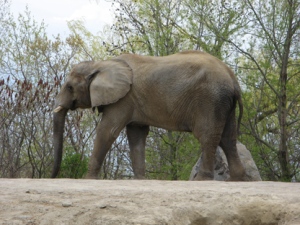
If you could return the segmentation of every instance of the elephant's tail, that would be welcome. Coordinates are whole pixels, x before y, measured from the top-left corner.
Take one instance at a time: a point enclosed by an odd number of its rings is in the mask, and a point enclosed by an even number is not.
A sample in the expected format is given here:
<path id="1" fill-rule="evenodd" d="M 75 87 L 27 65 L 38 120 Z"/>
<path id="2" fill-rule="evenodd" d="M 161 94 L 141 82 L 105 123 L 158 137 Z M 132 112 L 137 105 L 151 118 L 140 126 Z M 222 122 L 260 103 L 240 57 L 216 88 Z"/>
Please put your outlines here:
<path id="1" fill-rule="evenodd" d="M 243 114 L 243 105 L 241 96 L 240 91 L 238 95 L 237 94 L 237 99 L 239 107 L 239 113 L 237 127 L 237 135 L 240 135 L 240 130 L 241 122 Z"/>

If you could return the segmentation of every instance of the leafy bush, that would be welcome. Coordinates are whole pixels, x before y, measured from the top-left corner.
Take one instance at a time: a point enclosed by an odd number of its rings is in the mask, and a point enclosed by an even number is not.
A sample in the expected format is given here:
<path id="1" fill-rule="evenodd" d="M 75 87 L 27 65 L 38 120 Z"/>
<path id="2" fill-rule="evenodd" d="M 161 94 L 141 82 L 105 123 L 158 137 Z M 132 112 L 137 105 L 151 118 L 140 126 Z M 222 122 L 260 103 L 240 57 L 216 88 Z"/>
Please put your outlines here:
<path id="1" fill-rule="evenodd" d="M 87 173 L 88 167 L 88 158 L 83 155 L 79 153 L 74 152 L 74 150 L 73 149 L 69 149 L 71 150 L 67 151 L 62 160 L 60 172 L 59 177 L 62 178 L 73 178 L 78 179 L 76 178 L 81 178 Z"/>

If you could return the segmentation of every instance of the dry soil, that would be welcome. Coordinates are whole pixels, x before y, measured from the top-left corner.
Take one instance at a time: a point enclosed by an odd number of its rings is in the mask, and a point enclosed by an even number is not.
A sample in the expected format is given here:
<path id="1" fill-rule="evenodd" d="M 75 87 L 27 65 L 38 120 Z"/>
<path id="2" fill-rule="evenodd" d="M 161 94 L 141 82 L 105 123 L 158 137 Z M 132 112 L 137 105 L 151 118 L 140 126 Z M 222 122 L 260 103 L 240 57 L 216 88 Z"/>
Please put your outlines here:
<path id="1" fill-rule="evenodd" d="M 119 180 L 118 181 L 98 180 L 44 179 L 0 179 L 0 224 L 99 224 L 103 225 L 136 224 L 144 224 L 159 225 L 168 224 L 172 225 L 205 224 L 239 225 L 272 224 L 289 224 L 300 225 L 300 183 L 262 182 L 248 182 L 192 181 Z"/>

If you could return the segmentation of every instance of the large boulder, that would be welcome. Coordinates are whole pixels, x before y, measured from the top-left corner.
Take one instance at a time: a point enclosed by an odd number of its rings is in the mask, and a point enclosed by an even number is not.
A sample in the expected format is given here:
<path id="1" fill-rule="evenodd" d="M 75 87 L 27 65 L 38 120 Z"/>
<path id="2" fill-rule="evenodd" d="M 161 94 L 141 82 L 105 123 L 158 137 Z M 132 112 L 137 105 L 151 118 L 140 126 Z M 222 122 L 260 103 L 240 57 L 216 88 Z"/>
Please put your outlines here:
<path id="1" fill-rule="evenodd" d="M 250 180 L 255 181 L 260 181 L 262 180 L 256 165 L 253 159 L 249 150 L 242 144 L 241 143 L 237 143 L 237 149 L 242 163 Z M 228 164 L 226 157 L 221 147 L 218 146 L 216 153 L 215 167 L 214 174 L 214 180 L 217 180 L 222 181 L 230 179 Z M 202 160 L 202 154 L 193 168 L 191 173 L 190 176 L 190 180 L 194 180 L 199 170 Z"/>

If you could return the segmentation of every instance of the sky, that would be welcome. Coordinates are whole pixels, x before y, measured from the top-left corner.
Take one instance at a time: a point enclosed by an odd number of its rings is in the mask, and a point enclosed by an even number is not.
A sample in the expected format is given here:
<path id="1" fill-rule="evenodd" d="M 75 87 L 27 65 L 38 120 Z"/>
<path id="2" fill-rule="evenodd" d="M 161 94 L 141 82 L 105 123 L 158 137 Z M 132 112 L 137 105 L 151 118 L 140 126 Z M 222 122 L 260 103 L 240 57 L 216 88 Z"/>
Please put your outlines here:
<path id="1" fill-rule="evenodd" d="M 83 20 L 86 28 L 93 33 L 96 33 L 101 30 L 103 26 L 107 24 L 112 26 L 113 18 L 113 13 L 111 7 L 112 3 L 105 0 L 11 0 L 11 12 L 16 18 L 19 13 L 23 13 L 27 6 L 32 15 L 36 21 L 40 22 L 44 21 L 47 26 L 47 33 L 55 36 L 59 33 L 63 37 L 69 34 L 67 25 L 67 21 L 74 20 L 78 19 Z"/>

